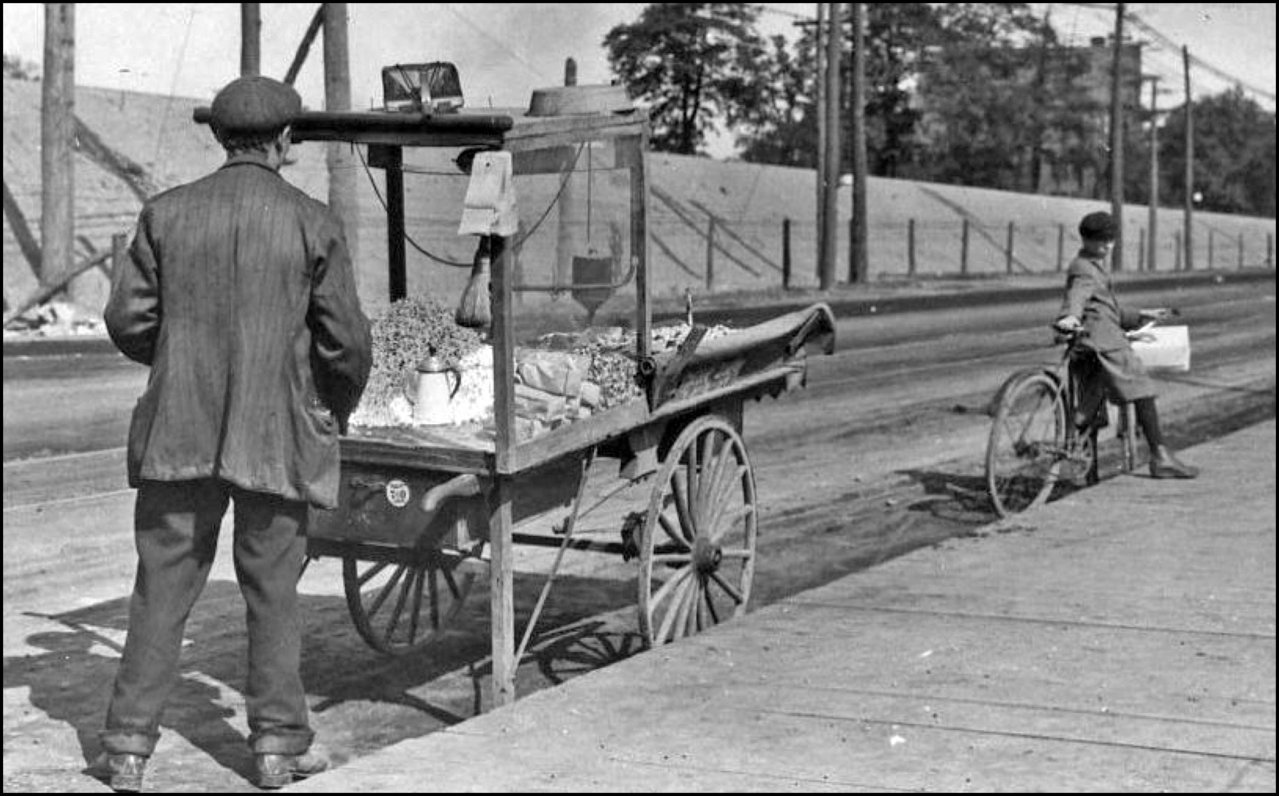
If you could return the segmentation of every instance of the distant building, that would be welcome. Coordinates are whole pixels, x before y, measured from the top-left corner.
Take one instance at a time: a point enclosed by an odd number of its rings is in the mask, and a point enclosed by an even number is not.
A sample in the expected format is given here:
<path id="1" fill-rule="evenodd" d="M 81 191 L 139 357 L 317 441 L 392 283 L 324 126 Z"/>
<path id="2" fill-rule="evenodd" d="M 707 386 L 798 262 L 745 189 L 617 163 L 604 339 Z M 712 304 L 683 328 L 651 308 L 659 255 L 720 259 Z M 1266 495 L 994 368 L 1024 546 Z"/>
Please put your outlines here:
<path id="1" fill-rule="evenodd" d="M 1096 36 L 1089 47 L 1057 48 L 1051 51 L 1049 79 L 1052 91 L 1060 91 L 1063 95 L 1079 97 L 1081 101 L 1066 111 L 1081 114 L 1081 124 L 1077 127 L 1049 125 L 1044 132 L 1041 157 L 1036 177 L 1036 192 L 1063 196 L 1101 198 L 1108 193 L 1107 173 L 1110 148 L 1110 101 L 1114 51 L 1110 41 Z M 1140 129 L 1139 117 L 1132 115 L 1141 111 L 1142 70 L 1141 44 L 1125 43 L 1120 50 L 1120 95 L 1126 123 L 1125 150 L 1131 153 Z M 1080 157 L 1085 152 L 1095 153 L 1093 157 Z"/>

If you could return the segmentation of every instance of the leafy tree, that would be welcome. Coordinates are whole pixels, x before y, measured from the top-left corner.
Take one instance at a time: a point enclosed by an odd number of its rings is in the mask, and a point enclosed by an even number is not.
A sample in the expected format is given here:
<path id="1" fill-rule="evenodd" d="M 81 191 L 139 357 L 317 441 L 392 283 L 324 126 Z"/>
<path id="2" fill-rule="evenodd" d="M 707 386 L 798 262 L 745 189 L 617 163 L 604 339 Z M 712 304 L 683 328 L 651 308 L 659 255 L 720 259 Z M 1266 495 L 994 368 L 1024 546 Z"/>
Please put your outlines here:
<path id="1" fill-rule="evenodd" d="M 919 88 L 920 102 L 927 111 L 920 127 L 927 144 L 920 171 L 931 180 L 1011 189 L 1036 190 L 1040 166 L 1048 150 L 1044 137 L 1054 118 L 1068 118 L 1064 94 L 1048 76 L 1058 64 L 1054 54 L 1056 37 L 1051 25 L 1031 14 L 1026 4 L 964 3 L 938 6 L 938 22 L 943 32 L 941 44 L 930 51 L 921 72 Z"/>
<path id="2" fill-rule="evenodd" d="M 1201 208 L 1212 211 L 1275 217 L 1276 153 L 1276 116 L 1245 96 L 1241 88 L 1236 88 L 1193 103 L 1194 145 L 1194 189 L 1202 194 Z M 1185 202 L 1185 104 L 1170 112 L 1160 133 L 1160 169 L 1166 188 L 1163 203 L 1175 206 Z"/>
<path id="3" fill-rule="evenodd" d="M 876 3 L 867 5 L 864 40 L 867 51 L 865 61 L 865 110 L 867 153 L 871 172 L 880 175 L 894 177 L 909 174 L 920 153 L 916 133 L 922 115 L 911 99 L 911 90 L 929 47 L 941 40 L 943 34 L 938 14 L 930 3 Z M 851 85 L 851 58 L 845 58 L 846 72 L 845 81 Z M 848 50 L 852 49 L 850 26 Z M 846 132 L 844 140 L 851 140 Z"/>
<path id="4" fill-rule="evenodd" d="M 40 79 L 40 71 L 38 65 L 25 60 L 18 56 L 13 56 L 3 53 L 3 75 L 7 78 L 31 81 L 36 81 Z"/>
<path id="5" fill-rule="evenodd" d="M 604 38 L 610 66 L 625 84 L 631 97 L 648 103 L 652 128 L 651 145 L 655 150 L 697 155 L 718 118 L 733 126 L 754 117 L 752 109 L 765 99 L 757 73 L 771 54 L 755 27 L 759 12 L 757 5 L 733 3 L 661 3 L 647 6 L 635 23 L 616 26 Z"/>
<path id="6" fill-rule="evenodd" d="M 816 162 L 816 124 L 811 69 L 804 69 L 803 47 L 807 46 L 811 60 L 812 34 L 800 42 L 800 55 L 792 54 L 784 38 L 776 35 L 771 42 L 773 49 L 768 66 L 760 68 L 759 101 L 744 108 L 735 140 L 745 161 L 797 167 L 814 167 Z"/>
<path id="7" fill-rule="evenodd" d="M 897 3 L 866 4 L 865 131 L 869 167 L 873 174 L 965 182 L 974 177 L 1006 188 L 1039 172 L 1037 159 L 1043 157 L 1042 133 L 1031 125 L 1045 89 L 1030 95 L 1019 81 L 1029 72 L 1026 50 L 1014 50 L 1015 45 L 1036 41 L 1053 41 L 1050 26 L 1034 17 L 1024 4 L 955 4 Z M 746 160 L 804 166 L 815 164 L 818 135 L 815 102 L 817 81 L 814 30 L 809 26 L 800 37 L 792 58 L 774 54 L 772 75 L 763 89 L 772 101 L 765 103 L 747 133 L 737 139 Z M 851 83 L 851 25 L 840 26 L 845 37 L 843 84 Z M 841 140 L 851 142 L 851 114 L 844 108 Z"/>
<path id="8" fill-rule="evenodd" d="M 910 87 L 924 49 L 939 38 L 932 4 L 918 3 L 867 4 L 865 77 L 867 150 L 872 172 L 891 176 L 899 174 L 914 157 L 914 132 L 918 119 L 918 110 L 911 104 Z M 778 45 L 762 88 L 769 100 L 760 107 L 759 115 L 737 140 L 745 160 L 796 166 L 815 166 L 818 136 L 816 98 L 818 81 L 826 78 L 816 73 L 815 29 L 811 26 L 804 29 L 796 44 L 793 55 Z M 851 26 L 845 23 L 840 28 L 845 41 L 841 62 L 843 86 L 851 84 L 852 60 Z M 841 141 L 850 142 L 848 95 L 844 93 L 841 116 L 846 128 L 841 133 Z"/>

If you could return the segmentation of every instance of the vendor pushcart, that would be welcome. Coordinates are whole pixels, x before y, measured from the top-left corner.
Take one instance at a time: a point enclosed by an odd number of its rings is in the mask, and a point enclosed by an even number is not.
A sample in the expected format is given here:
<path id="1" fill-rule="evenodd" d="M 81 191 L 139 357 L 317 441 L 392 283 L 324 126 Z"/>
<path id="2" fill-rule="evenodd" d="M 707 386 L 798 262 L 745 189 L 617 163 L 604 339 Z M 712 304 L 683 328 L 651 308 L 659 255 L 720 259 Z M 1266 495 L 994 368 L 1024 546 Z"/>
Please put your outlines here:
<path id="1" fill-rule="evenodd" d="M 504 112 L 415 103 L 371 112 L 306 112 L 293 124 L 294 141 L 345 142 L 359 151 L 386 210 L 388 307 L 409 307 L 419 293 L 458 301 L 456 320 L 477 328 L 483 344 L 453 358 L 431 346 L 377 395 L 385 404 L 355 415 L 340 442 L 342 466 L 339 507 L 315 518 L 308 544 L 309 556 L 342 558 L 346 598 L 356 629 L 370 646 L 389 654 L 417 653 L 450 628 L 478 577 L 489 577 L 494 705 L 514 700 L 514 674 L 566 550 L 612 553 L 635 561 L 639 632 L 648 646 L 665 644 L 743 614 L 749 605 L 759 529 L 754 470 L 742 435 L 744 403 L 804 385 L 809 351 L 832 352 L 835 319 L 823 303 L 744 329 L 707 328 L 691 317 L 655 328 L 652 317 L 645 115 L 612 86 L 536 91 L 528 109 Z M 512 593 L 516 544 L 554 546 L 560 551 L 518 645 Z"/>

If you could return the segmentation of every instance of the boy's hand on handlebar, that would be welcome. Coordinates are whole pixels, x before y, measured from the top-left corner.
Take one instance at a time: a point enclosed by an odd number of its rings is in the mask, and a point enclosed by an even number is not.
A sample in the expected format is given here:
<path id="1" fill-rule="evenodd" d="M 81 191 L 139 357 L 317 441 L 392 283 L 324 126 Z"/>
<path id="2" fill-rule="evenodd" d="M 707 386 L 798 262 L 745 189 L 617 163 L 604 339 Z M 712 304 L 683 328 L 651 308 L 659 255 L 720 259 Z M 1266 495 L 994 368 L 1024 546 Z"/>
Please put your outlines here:
<path id="1" fill-rule="evenodd" d="M 1168 318 L 1177 316 L 1180 313 L 1174 308 L 1151 308 L 1139 310 L 1138 314 L 1140 319 L 1144 322 L 1151 322 L 1164 320 Z"/>
<path id="2" fill-rule="evenodd" d="M 1083 327 L 1082 322 L 1075 315 L 1068 315 L 1057 319 L 1052 325 L 1053 329 L 1062 334 L 1070 335 L 1077 334 Z"/>

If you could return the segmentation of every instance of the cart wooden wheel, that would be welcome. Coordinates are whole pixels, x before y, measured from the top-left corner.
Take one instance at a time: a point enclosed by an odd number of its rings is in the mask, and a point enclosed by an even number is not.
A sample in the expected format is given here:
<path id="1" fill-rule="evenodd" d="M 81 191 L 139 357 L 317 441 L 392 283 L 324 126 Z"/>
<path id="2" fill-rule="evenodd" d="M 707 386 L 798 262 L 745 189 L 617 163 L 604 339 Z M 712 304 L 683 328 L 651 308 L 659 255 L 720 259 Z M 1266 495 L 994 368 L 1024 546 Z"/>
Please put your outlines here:
<path id="1" fill-rule="evenodd" d="M 369 646 L 385 654 L 400 655 L 417 651 L 433 641 L 448 628 L 460 612 L 476 581 L 477 570 L 463 563 L 468 560 L 459 554 L 437 550 L 423 552 L 392 549 L 375 561 L 348 555 L 343 562 L 343 577 L 349 612 L 357 631 Z"/>
<path id="2" fill-rule="evenodd" d="M 741 437 L 729 422 L 718 415 L 704 415 L 693 420 L 677 437 L 658 472 L 642 530 L 638 586 L 639 626 L 644 641 L 649 648 L 668 643 L 745 613 L 749 599 L 756 555 L 757 515 L 754 474 Z"/>

